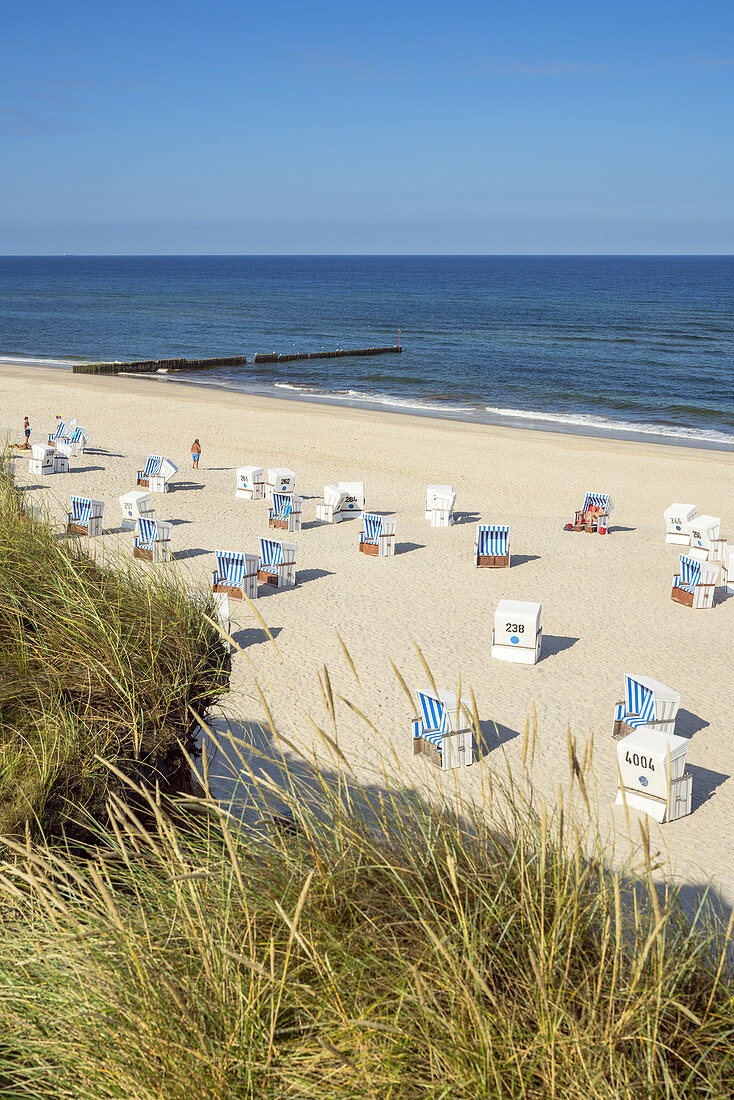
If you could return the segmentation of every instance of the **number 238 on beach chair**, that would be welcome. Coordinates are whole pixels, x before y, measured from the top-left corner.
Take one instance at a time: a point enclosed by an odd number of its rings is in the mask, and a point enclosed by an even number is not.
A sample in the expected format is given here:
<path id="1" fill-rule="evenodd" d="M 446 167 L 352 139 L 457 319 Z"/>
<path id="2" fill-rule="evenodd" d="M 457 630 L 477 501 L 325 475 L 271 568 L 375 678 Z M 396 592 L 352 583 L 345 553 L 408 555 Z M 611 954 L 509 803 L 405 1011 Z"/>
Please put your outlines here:
<path id="1" fill-rule="evenodd" d="M 66 531 L 67 535 L 81 535 L 91 537 L 102 535 L 102 518 L 105 506 L 104 502 L 71 494 L 72 511 L 67 514 L 67 526 Z"/>
<path id="2" fill-rule="evenodd" d="M 281 493 L 277 492 L 273 494 L 273 505 L 269 511 L 269 527 L 290 532 L 297 532 L 301 530 L 302 520 L 303 498 L 289 493 Z"/>
<path id="3" fill-rule="evenodd" d="M 627 736 L 639 728 L 645 727 L 660 733 L 673 734 L 677 715 L 681 701 L 681 694 L 649 677 L 625 675 L 625 700 L 615 706 L 613 738 L 617 740 Z"/>
<path id="4" fill-rule="evenodd" d="M 502 568 L 511 566 L 510 547 L 510 526 L 492 526 L 479 524 L 477 528 L 475 543 L 475 566 L 479 568 Z"/>
<path id="5" fill-rule="evenodd" d="M 359 537 L 359 550 L 366 555 L 383 557 L 395 555 L 395 538 L 396 524 L 394 520 L 389 520 L 380 515 L 373 513 L 363 513 L 362 518 L 362 527 Z"/>
<path id="6" fill-rule="evenodd" d="M 719 565 L 693 556 L 695 552 L 702 555 L 707 551 L 695 551 L 688 555 L 680 555 L 680 572 L 674 575 L 671 597 L 674 601 L 694 609 L 708 609 L 713 608 L 716 583 L 719 573 Z"/>
<path id="7" fill-rule="evenodd" d="M 135 536 L 133 554 L 136 559 L 144 560 L 157 563 L 170 561 L 174 558 L 170 548 L 171 540 L 172 523 L 149 518 L 141 517 L 138 519 L 139 535 Z"/>
<path id="8" fill-rule="evenodd" d="M 500 600 L 495 613 L 492 637 L 491 654 L 493 658 L 516 663 L 536 664 L 540 658 L 542 642 L 541 615 L 542 607 L 541 603 L 509 600 Z"/>
<path id="9" fill-rule="evenodd" d="M 258 577 L 261 583 L 270 584 L 278 589 L 296 586 L 296 564 L 297 544 L 266 538 L 260 538 L 260 565 Z"/>
<path id="10" fill-rule="evenodd" d="M 137 472 L 137 485 L 152 492 L 169 492 L 169 482 L 178 469 L 170 460 L 161 456 L 148 454 L 145 469 Z"/>
<path id="11" fill-rule="evenodd" d="M 462 765 L 470 766 L 474 761 L 473 736 L 470 726 L 463 723 L 463 716 L 455 694 L 440 690 L 437 696 L 427 692 L 417 692 L 421 716 L 412 721 L 413 755 L 425 755 L 441 770 L 455 769 Z"/>
<path id="12" fill-rule="evenodd" d="M 614 509 L 614 505 L 609 495 L 610 494 L 587 492 L 583 507 L 575 513 L 574 523 L 565 525 L 566 530 L 605 534 L 608 532 L 608 523 L 609 517 Z"/>
<path id="13" fill-rule="evenodd" d="M 227 551 L 216 550 L 217 566 L 213 572 L 212 591 L 216 594 L 224 594 L 235 599 L 242 599 L 246 596 L 250 599 L 255 599 L 258 595 L 257 588 L 259 557 L 255 554 L 247 554 L 243 552 Z"/>

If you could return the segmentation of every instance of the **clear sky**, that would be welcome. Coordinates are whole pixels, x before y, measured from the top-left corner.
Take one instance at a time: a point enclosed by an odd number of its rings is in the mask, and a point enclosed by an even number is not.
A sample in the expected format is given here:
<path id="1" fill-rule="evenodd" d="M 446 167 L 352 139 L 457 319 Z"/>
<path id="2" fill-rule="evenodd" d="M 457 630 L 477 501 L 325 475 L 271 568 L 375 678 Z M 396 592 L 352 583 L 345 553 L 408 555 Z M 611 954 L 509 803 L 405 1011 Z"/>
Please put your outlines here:
<path id="1" fill-rule="evenodd" d="M 734 3 L 730 0 L 555 1 L 373 0 L 369 2 L 184 0 L 112 3 L 107 0 L 22 0 L 4 3 L 0 32 L 0 254 L 109 253 L 734 253 Z"/>

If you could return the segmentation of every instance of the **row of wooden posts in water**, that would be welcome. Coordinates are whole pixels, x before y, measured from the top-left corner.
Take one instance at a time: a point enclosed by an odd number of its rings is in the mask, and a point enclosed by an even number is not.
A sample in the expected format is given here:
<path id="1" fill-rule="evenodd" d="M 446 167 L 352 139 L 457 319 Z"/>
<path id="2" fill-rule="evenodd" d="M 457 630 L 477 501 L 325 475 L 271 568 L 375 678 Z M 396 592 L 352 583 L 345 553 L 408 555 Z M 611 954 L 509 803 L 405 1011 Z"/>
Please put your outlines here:
<path id="1" fill-rule="evenodd" d="M 202 359 L 190 359 L 180 358 L 124 362 L 86 363 L 73 364 L 72 373 L 83 374 L 153 373 L 159 371 L 177 371 L 204 370 L 219 367 L 230 367 L 247 365 L 247 356 L 233 356 Z M 256 353 L 253 358 L 253 363 L 260 364 L 290 362 L 296 360 L 364 356 L 371 356 L 388 353 L 400 353 L 402 349 L 401 345 L 392 346 L 304 353 L 294 353 L 282 355 L 275 353 Z"/>

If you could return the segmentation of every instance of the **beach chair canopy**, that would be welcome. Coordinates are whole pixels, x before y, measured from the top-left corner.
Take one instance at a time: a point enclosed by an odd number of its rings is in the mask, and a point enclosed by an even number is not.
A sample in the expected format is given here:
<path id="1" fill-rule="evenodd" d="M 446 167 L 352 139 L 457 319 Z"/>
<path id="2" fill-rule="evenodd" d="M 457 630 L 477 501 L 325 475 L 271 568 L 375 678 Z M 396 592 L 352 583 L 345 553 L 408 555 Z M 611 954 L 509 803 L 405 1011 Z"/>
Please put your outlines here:
<path id="1" fill-rule="evenodd" d="M 678 587 L 694 595 L 695 586 L 700 583 L 701 575 L 701 562 L 685 555 L 680 555 L 680 574 L 674 577 L 674 587 Z"/>
<path id="2" fill-rule="evenodd" d="M 612 509 L 612 505 L 609 494 L 587 492 L 582 511 L 587 512 L 596 507 L 605 513 L 609 513 Z"/>
<path id="3" fill-rule="evenodd" d="M 711 543 L 719 539 L 721 519 L 710 515 L 700 515 L 688 522 L 687 527 L 693 547 L 709 548 Z"/>
<path id="4" fill-rule="evenodd" d="M 443 735 L 449 731 L 447 709 L 445 703 L 433 696 L 423 692 L 417 692 L 422 719 L 422 726 L 421 735 L 441 749 Z"/>
<path id="5" fill-rule="evenodd" d="M 329 506 L 333 507 L 335 511 L 340 509 L 346 499 L 347 494 L 338 487 L 330 484 L 324 487 L 324 503 Z"/>
<path id="6" fill-rule="evenodd" d="M 635 728 L 657 721 L 674 721 L 681 702 L 681 695 L 676 691 L 649 677 L 627 674 L 625 678 L 625 702 L 618 707 L 616 717 L 625 721 L 627 725 Z"/>
<path id="7" fill-rule="evenodd" d="M 506 526 L 479 525 L 477 532 L 477 554 L 484 556 L 506 556 L 508 552 L 509 535 L 510 527 Z"/>
<path id="8" fill-rule="evenodd" d="M 138 520 L 140 530 L 139 541 L 139 545 L 148 546 L 157 541 L 159 537 L 157 524 L 155 520 L 142 517 Z"/>
<path id="9" fill-rule="evenodd" d="M 263 566 L 276 566 L 284 563 L 283 547 L 280 541 L 266 538 L 260 538 L 261 559 Z"/>
<path id="10" fill-rule="evenodd" d="M 74 523 L 87 526 L 92 515 L 93 502 L 91 498 L 87 498 L 71 494 L 72 515 Z"/>
<path id="11" fill-rule="evenodd" d="M 162 456 L 149 454 L 146 463 L 144 470 L 142 472 L 142 476 L 147 479 L 159 475 L 161 470 L 161 465 L 163 461 Z"/>
<path id="12" fill-rule="evenodd" d="M 60 439 L 64 438 L 66 432 L 67 426 L 66 422 L 60 421 L 58 424 L 55 432 L 50 434 L 50 438 L 56 439 Z"/>
<path id="13" fill-rule="evenodd" d="M 362 541 L 370 543 L 377 543 L 379 538 L 383 533 L 383 517 L 377 514 L 371 513 L 364 513 L 362 518 L 364 528 Z"/>
<path id="14" fill-rule="evenodd" d="M 217 582 L 224 585 L 235 588 L 241 587 L 245 568 L 245 552 L 224 551 L 216 550 L 217 564 Z"/>
<path id="15" fill-rule="evenodd" d="M 43 461 L 50 458 L 52 459 L 54 454 L 54 448 L 44 444 L 35 443 L 31 447 L 33 458 L 34 459 Z"/>
<path id="16" fill-rule="evenodd" d="M 273 495 L 273 512 L 277 517 L 286 518 L 290 516 L 292 512 L 292 497 L 288 494 L 275 492 Z"/>

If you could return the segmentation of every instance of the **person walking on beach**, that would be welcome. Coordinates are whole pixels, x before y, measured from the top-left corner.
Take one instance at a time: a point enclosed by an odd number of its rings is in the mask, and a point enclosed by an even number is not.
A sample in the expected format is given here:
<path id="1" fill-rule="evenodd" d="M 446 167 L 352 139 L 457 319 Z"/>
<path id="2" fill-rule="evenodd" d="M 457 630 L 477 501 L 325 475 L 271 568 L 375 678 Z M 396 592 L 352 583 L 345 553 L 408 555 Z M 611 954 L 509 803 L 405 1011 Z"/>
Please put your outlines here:
<path id="1" fill-rule="evenodd" d="M 29 418 L 25 415 L 23 427 L 25 440 L 25 450 L 30 449 L 30 443 L 31 427 L 29 422 Z"/>
<path id="2" fill-rule="evenodd" d="M 191 446 L 192 468 L 198 471 L 199 465 L 199 461 L 201 453 L 201 447 L 198 438 L 196 438 Z"/>

